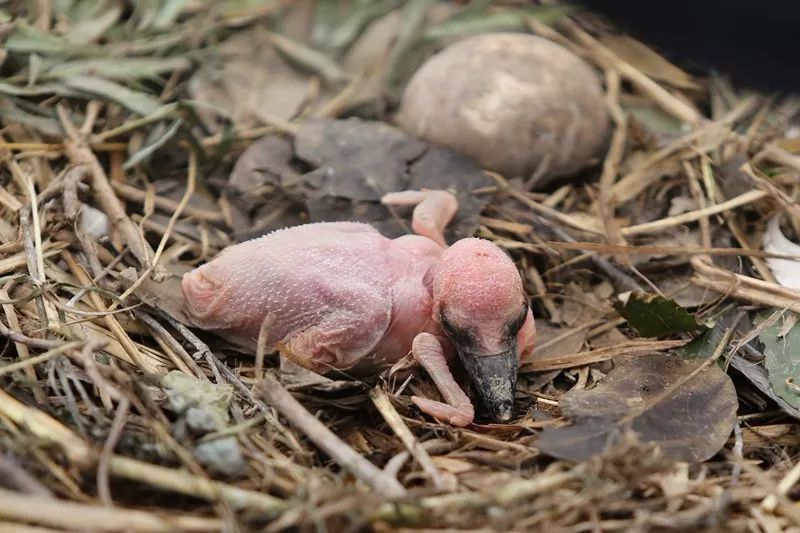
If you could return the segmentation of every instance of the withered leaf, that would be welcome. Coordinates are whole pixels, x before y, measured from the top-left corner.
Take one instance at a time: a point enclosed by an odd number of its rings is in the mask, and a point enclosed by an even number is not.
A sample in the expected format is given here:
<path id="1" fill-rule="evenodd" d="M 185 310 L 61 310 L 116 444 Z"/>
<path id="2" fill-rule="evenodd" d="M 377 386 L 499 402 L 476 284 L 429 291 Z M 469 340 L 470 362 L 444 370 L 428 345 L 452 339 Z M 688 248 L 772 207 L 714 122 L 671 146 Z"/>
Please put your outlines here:
<path id="1" fill-rule="evenodd" d="M 709 290 L 708 288 L 693 284 L 688 281 L 688 277 L 676 268 L 670 274 L 655 282 L 662 294 L 669 294 L 671 298 L 680 306 L 685 308 L 690 307 L 696 308 L 706 306 L 718 298 L 718 293 Z"/>
<path id="2" fill-rule="evenodd" d="M 378 201 L 384 194 L 406 188 L 408 181 L 407 174 L 410 163 L 421 156 L 426 148 L 426 144 L 384 123 L 353 119 L 343 120 L 316 120 L 303 122 L 295 137 L 295 149 L 297 156 L 318 169 L 310 175 L 311 183 L 320 195 L 345 197 L 355 201 L 366 200 Z"/>
<path id="3" fill-rule="evenodd" d="M 209 104 L 209 110 L 201 109 L 199 113 L 210 129 L 216 131 L 222 127 L 218 113 L 209 111 L 213 107 L 221 108 L 240 127 L 254 127 L 264 122 L 269 123 L 275 118 L 287 120 L 293 118 L 307 99 L 311 90 L 308 77 L 288 65 L 274 48 L 268 31 L 261 27 L 255 27 L 246 31 L 239 32 L 218 46 L 218 57 L 211 58 L 192 76 L 188 87 L 193 99 Z"/>
<path id="4" fill-rule="evenodd" d="M 168 267 L 171 276 L 164 280 L 159 282 L 154 281 L 150 276 L 145 277 L 134 293 L 141 300 L 165 312 L 172 318 L 184 324 L 190 325 L 191 322 L 185 311 L 185 300 L 181 286 L 182 275 L 192 270 L 190 266 L 179 263 L 171 263 Z"/>
<path id="5" fill-rule="evenodd" d="M 543 321 L 536 320 L 537 340 L 537 347 L 533 360 L 576 353 L 581 350 L 587 338 L 587 330 L 584 328 L 576 328 L 570 332 L 570 328 L 555 327 Z"/>
<path id="6" fill-rule="evenodd" d="M 291 143 L 285 138 L 273 135 L 269 135 L 261 138 L 251 144 L 242 154 L 236 162 L 229 180 L 229 185 L 238 192 L 245 194 L 265 185 L 281 185 L 285 180 L 297 174 L 291 165 L 291 161 L 294 155 Z"/>
<path id="7" fill-rule="evenodd" d="M 240 241 L 259 236 L 279 228 L 302 223 L 299 212 L 303 207 L 299 200 L 290 200 L 284 191 L 301 182 L 301 174 L 292 163 L 295 157 L 292 143 L 282 136 L 276 135 L 267 135 L 252 143 L 242 154 L 237 161 L 229 178 L 226 189 L 231 205 L 231 219 L 235 240 Z"/>
<path id="8" fill-rule="evenodd" d="M 620 302 L 616 309 L 627 320 L 629 325 L 640 335 L 644 337 L 659 337 L 679 332 L 694 331 L 704 327 L 696 321 L 694 316 L 674 301 L 657 295 L 638 292 L 630 292 L 620 297 Z"/>
<path id="9" fill-rule="evenodd" d="M 692 377 L 687 379 L 703 361 L 685 359 L 672 355 L 654 354 L 630 359 L 617 366 L 591 390 L 570 391 L 559 401 L 562 414 L 573 421 L 572 426 L 544 429 L 537 443 L 538 448 L 545 453 L 558 458 L 581 461 L 604 451 L 615 444 L 621 436 L 623 429 L 631 429 L 640 441 L 657 443 L 665 454 L 677 460 L 693 462 L 702 462 L 714 456 L 723 446 L 730 434 L 736 421 L 738 403 L 735 389 L 730 377 L 714 364 L 709 365 Z M 658 401 L 665 390 L 670 392 Z"/>
<path id="10" fill-rule="evenodd" d="M 576 283 L 568 283 L 564 290 L 564 300 L 561 306 L 557 308 L 557 312 L 553 318 L 554 323 L 561 324 L 571 327 L 575 327 L 585 323 L 598 320 L 614 312 L 607 304 L 606 301 L 602 300 L 592 293 L 587 291 Z"/>
<path id="11" fill-rule="evenodd" d="M 396 237 L 408 232 L 408 219 L 404 225 L 397 219 L 398 215 L 409 218 L 412 209 L 398 209 L 393 213 L 380 203 L 380 198 L 386 193 L 412 189 L 449 189 L 455 193 L 459 202 L 459 211 L 446 230 L 446 236 L 450 241 L 474 234 L 478 226 L 478 216 L 490 199 L 489 195 L 475 196 L 474 190 L 493 185 L 492 181 L 478 165 L 468 158 L 449 149 L 434 147 L 387 124 L 351 118 L 346 120 L 318 120 L 305 122 L 299 129 L 295 138 L 295 155 L 315 169 L 305 175 L 308 185 L 313 188 L 306 201 L 310 221 L 330 221 L 355 220 L 371 223 L 387 237 Z"/>
<path id="12" fill-rule="evenodd" d="M 689 74 L 676 66 L 661 55 L 641 42 L 627 35 L 609 33 L 601 36 L 599 40 L 605 46 L 610 49 L 623 60 L 632 65 L 647 75 L 655 79 L 666 82 L 678 88 L 697 90 L 699 87 Z"/>
<path id="13" fill-rule="evenodd" d="M 306 222 L 358 221 L 372 224 L 385 236 L 393 238 L 410 232 L 411 207 L 388 208 L 379 201 L 386 193 L 414 189 L 444 189 L 452 191 L 458 199 L 459 209 L 444 233 L 449 242 L 472 235 L 477 231 L 479 215 L 491 198 L 489 194 L 474 195 L 474 191 L 494 185 L 488 175 L 470 159 L 449 149 L 434 147 L 385 123 L 351 118 L 344 120 L 308 120 L 300 125 L 292 143 L 279 136 L 267 136 L 253 143 L 238 160 L 227 185 L 231 201 L 241 215 L 241 222 L 236 224 L 237 240 L 259 236 L 270 230 Z M 282 210 L 275 204 L 276 190 L 285 193 L 287 198 L 276 200 L 284 204 L 303 201 L 309 218 L 300 221 L 295 208 Z M 273 188 L 268 195 L 265 188 Z"/>
<path id="14" fill-rule="evenodd" d="M 437 147 L 429 147 L 425 154 L 411 165 L 409 173 L 411 179 L 408 189 L 448 189 L 455 193 L 459 203 L 459 210 L 445 232 L 445 236 L 452 240 L 473 235 L 478 230 L 478 217 L 491 198 L 489 194 L 477 195 L 472 192 L 478 189 L 494 185 L 493 180 L 487 176 L 479 166 L 470 159 L 449 149 Z"/>

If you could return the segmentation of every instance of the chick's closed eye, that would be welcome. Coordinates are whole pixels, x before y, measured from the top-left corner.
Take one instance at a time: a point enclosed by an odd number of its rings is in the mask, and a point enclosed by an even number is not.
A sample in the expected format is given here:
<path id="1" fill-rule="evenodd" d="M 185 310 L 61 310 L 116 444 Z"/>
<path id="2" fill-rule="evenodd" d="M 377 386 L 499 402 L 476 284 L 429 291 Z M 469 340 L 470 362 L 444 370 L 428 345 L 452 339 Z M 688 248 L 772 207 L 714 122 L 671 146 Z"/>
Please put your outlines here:
<path id="1" fill-rule="evenodd" d="M 526 303 L 521 312 L 514 321 L 510 323 L 508 327 L 508 331 L 509 335 L 516 335 L 520 331 L 524 324 L 526 320 L 529 307 Z"/>

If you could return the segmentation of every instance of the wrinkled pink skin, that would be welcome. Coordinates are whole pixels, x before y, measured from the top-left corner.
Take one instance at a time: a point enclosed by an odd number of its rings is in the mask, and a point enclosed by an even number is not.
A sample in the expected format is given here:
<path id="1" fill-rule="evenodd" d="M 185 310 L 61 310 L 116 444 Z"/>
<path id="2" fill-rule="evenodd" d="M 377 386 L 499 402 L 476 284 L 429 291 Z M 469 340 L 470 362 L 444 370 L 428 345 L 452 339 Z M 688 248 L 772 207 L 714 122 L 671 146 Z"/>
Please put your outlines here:
<path id="1" fill-rule="evenodd" d="M 505 326 L 519 314 L 526 301 L 520 275 L 510 258 L 491 242 L 475 238 L 463 239 L 447 248 L 442 232 L 458 208 L 454 195 L 443 191 L 407 191 L 387 195 L 382 202 L 392 205 L 416 205 L 412 221 L 413 234 L 389 240 L 367 224 L 344 222 L 307 224 L 282 230 L 227 248 L 212 261 L 185 275 L 182 282 L 187 312 L 197 327 L 213 331 L 254 353 L 263 323 L 266 344 L 297 364 L 321 373 L 331 370 L 373 371 L 392 364 L 410 352 L 433 378 L 446 403 L 416 397 L 412 400 L 427 414 L 461 427 L 471 424 L 475 413 L 471 402 L 453 378 L 448 366 L 456 355 L 439 322 L 443 312 L 450 322 L 470 327 L 484 354 L 498 353 Z M 533 317 L 529 309 L 524 324 L 517 335 L 518 359 L 527 359 L 532 353 L 536 335 Z"/>

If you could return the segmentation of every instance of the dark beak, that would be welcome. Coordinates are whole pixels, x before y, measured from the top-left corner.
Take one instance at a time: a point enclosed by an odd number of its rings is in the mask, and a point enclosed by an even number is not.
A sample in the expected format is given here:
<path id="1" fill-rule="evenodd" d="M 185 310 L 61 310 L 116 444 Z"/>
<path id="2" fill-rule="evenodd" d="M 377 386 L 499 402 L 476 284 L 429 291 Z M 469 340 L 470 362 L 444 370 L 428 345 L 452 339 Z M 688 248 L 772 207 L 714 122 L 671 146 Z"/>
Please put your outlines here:
<path id="1" fill-rule="evenodd" d="M 517 347 L 515 342 L 511 347 L 507 350 L 498 354 L 490 355 L 478 355 L 465 351 L 458 350 L 459 357 L 480 399 L 490 418 L 496 422 L 507 422 L 512 418 L 518 370 Z"/>

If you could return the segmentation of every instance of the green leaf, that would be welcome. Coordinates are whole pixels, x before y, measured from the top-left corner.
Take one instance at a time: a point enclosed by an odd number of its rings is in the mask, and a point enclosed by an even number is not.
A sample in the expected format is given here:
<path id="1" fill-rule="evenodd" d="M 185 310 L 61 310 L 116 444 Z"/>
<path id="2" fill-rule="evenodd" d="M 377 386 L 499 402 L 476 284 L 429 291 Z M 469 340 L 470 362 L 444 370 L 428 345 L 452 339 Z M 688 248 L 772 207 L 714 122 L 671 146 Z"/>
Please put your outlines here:
<path id="1" fill-rule="evenodd" d="M 215 5 L 215 9 L 219 10 L 220 16 L 227 19 L 235 19 L 247 13 L 257 13 L 260 11 L 269 12 L 271 7 L 276 7 L 285 0 L 226 0 Z M 326 0 L 318 0 L 314 3 L 318 4 Z M 339 0 L 328 0 L 335 3 Z"/>
<path id="2" fill-rule="evenodd" d="M 59 122 L 55 119 L 34 115 L 25 111 L 14 105 L 9 100 L 2 106 L 0 106 L 0 117 L 3 117 L 5 124 L 23 124 L 49 136 L 58 137 L 63 136 L 63 131 Z"/>
<path id="3" fill-rule="evenodd" d="M 340 8 L 339 3 L 335 0 L 316 0 L 314 7 L 314 15 L 310 41 L 313 46 L 319 49 L 324 49 L 332 33 L 340 22 Z"/>
<path id="4" fill-rule="evenodd" d="M 54 94 L 67 97 L 79 95 L 79 92 L 57 83 L 40 85 L 28 87 L 21 87 L 0 81 L 0 94 L 25 97 L 26 96 L 42 96 Z"/>
<path id="5" fill-rule="evenodd" d="M 638 292 L 633 292 L 622 298 L 617 308 L 618 312 L 626 319 L 628 323 L 641 337 L 659 337 L 681 332 L 695 331 L 704 327 L 698 323 L 692 314 L 671 299 L 667 299 L 657 295 Z"/>
<path id="6" fill-rule="evenodd" d="M 30 54 L 28 64 L 29 64 L 27 85 L 30 87 L 36 85 L 40 73 L 42 68 L 42 59 L 40 55 L 36 54 Z"/>
<path id="7" fill-rule="evenodd" d="M 24 53 L 38 53 L 46 55 L 57 55 L 61 56 L 76 55 L 81 55 L 89 50 L 97 51 L 98 47 L 72 44 L 67 40 L 52 33 L 43 32 L 23 22 L 17 25 L 6 41 L 5 46 L 9 52 Z"/>
<path id="8" fill-rule="evenodd" d="M 290 62 L 305 70 L 313 72 L 319 75 L 327 82 L 333 84 L 344 82 L 348 79 L 348 75 L 342 70 L 338 63 L 323 53 L 313 49 L 286 37 L 276 34 L 271 34 L 271 40 L 273 45 L 290 60 Z"/>
<path id="9" fill-rule="evenodd" d="M 126 41 L 115 42 L 100 48 L 101 53 L 91 54 L 95 56 L 104 57 L 124 55 L 163 55 L 174 47 L 182 45 L 187 37 L 188 32 L 184 30 L 184 32 L 177 32 L 156 36 L 152 36 Z"/>
<path id="10" fill-rule="evenodd" d="M 159 121 L 174 114 L 179 107 L 178 102 L 173 102 L 162 106 L 154 112 L 148 115 L 136 119 L 130 120 L 113 129 L 106 130 L 94 137 L 101 141 L 109 139 Z"/>
<path id="11" fill-rule="evenodd" d="M 526 31 L 528 27 L 528 19 L 533 18 L 547 24 L 571 14 L 576 9 L 568 6 L 547 6 L 537 8 L 495 11 L 496 12 L 483 12 L 475 10 L 458 14 L 438 25 L 429 28 L 425 34 L 425 38 L 433 41 L 447 38 L 464 37 L 481 33 L 508 31 Z"/>
<path id="12" fill-rule="evenodd" d="M 794 320 L 797 316 L 787 312 L 783 318 L 779 317 L 774 323 L 762 331 L 758 340 L 764 345 L 765 365 L 772 387 L 776 394 L 795 407 L 800 408 L 800 325 L 792 325 L 786 322 L 790 319 Z M 783 331 L 788 327 L 788 331 Z"/>
<path id="13" fill-rule="evenodd" d="M 92 73 L 107 79 L 120 80 L 147 79 L 154 79 L 162 74 L 189 69 L 190 61 L 182 57 L 174 57 L 172 58 L 128 58 L 86 59 L 51 63 L 38 78 L 43 79 L 50 79 Z"/>
<path id="14" fill-rule="evenodd" d="M 118 5 L 113 5 L 103 13 L 95 16 L 78 21 L 64 36 L 66 40 L 73 44 L 88 44 L 93 42 L 100 37 L 117 22 L 122 13 L 122 8 Z"/>
<path id="15" fill-rule="evenodd" d="M 505 10 L 490 14 L 484 13 L 469 17 L 452 18 L 427 30 L 424 38 L 431 40 L 438 40 L 451 37 L 462 37 L 475 34 L 496 31 L 521 31 L 525 29 L 526 14 L 521 10 Z"/>
<path id="16" fill-rule="evenodd" d="M 189 33 L 189 29 L 157 36 L 149 36 L 131 40 L 117 40 L 101 46 L 93 44 L 74 44 L 63 38 L 50 33 L 42 32 L 24 23 L 19 23 L 4 44 L 9 52 L 21 54 L 28 53 L 39 53 L 45 56 L 68 57 L 109 57 L 151 54 L 162 55 L 174 47 L 183 44 Z M 107 35 L 110 39 L 118 27 L 108 29 Z M 119 39 L 122 35 L 113 35 Z"/>
<path id="17" fill-rule="evenodd" d="M 155 0 L 139 0 L 134 5 L 133 15 L 131 18 L 130 22 L 135 24 L 135 28 L 139 33 L 150 28 L 158 12 L 158 2 Z"/>
<path id="18" fill-rule="evenodd" d="M 683 122 L 677 119 L 655 106 L 641 105 L 624 105 L 622 109 L 632 115 L 646 128 L 651 132 L 657 135 L 667 135 L 676 136 L 684 133 Z"/>
<path id="19" fill-rule="evenodd" d="M 347 17 L 343 21 L 331 34 L 328 41 L 323 49 L 332 51 L 335 55 L 339 55 L 349 47 L 358 37 L 367 25 L 374 20 L 384 15 L 401 6 L 403 4 L 398 0 L 376 0 L 378 1 L 363 2 L 349 12 Z"/>
<path id="20" fill-rule="evenodd" d="M 717 324 L 713 328 L 709 328 L 698 335 L 691 341 L 675 350 L 676 354 L 687 359 L 706 359 L 712 356 L 725 335 L 725 327 L 721 324 Z"/>
<path id="21" fill-rule="evenodd" d="M 235 138 L 235 131 L 233 123 L 230 121 L 225 121 L 221 132 L 221 141 L 213 151 L 211 155 L 206 158 L 210 166 L 204 174 L 211 175 L 218 166 L 222 164 L 223 160 Z"/>
<path id="22" fill-rule="evenodd" d="M 389 56 L 386 69 L 389 83 L 394 84 L 398 82 L 397 78 L 397 74 L 398 65 L 401 64 L 403 57 L 413 49 L 424 29 L 426 23 L 426 19 L 429 12 L 436 3 L 432 0 L 410 0 L 403 9 L 403 22 Z"/>
<path id="23" fill-rule="evenodd" d="M 153 27 L 159 29 L 167 29 L 172 26 L 185 8 L 189 0 L 166 0 L 153 21 Z"/>
<path id="24" fill-rule="evenodd" d="M 96 96 L 103 97 L 141 115 L 147 115 L 156 111 L 162 104 L 153 97 L 144 93 L 138 92 L 103 78 L 88 76 L 71 76 L 63 79 L 64 84 L 71 88 Z"/>
<path id="25" fill-rule="evenodd" d="M 183 119 L 179 118 L 173 122 L 171 126 L 163 133 L 158 132 L 158 130 L 154 130 L 158 135 L 154 140 L 135 153 L 131 155 L 129 159 L 123 165 L 123 170 L 128 170 L 132 168 L 149 157 L 171 139 L 177 132 L 183 123 Z"/>

